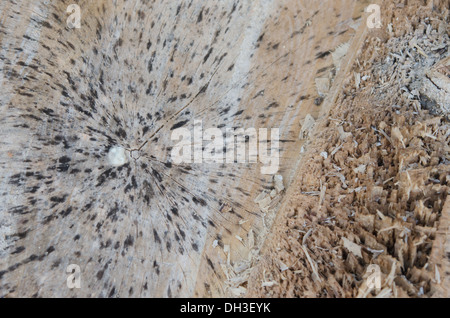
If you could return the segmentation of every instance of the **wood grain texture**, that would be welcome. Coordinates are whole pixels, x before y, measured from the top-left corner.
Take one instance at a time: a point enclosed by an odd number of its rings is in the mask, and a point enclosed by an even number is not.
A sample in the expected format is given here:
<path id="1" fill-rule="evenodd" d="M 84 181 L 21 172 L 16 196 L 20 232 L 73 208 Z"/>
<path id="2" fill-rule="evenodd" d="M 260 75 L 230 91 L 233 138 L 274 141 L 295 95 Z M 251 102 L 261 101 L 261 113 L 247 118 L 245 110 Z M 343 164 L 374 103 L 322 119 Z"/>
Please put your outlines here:
<path id="1" fill-rule="evenodd" d="M 193 130 L 194 120 L 202 120 L 204 127 L 281 128 L 281 158 L 279 171 L 288 187 L 296 168 L 302 143 L 298 138 L 302 122 L 308 113 L 318 117 L 322 110 L 315 85 L 315 77 L 330 75 L 334 68 L 331 52 L 339 45 L 351 41 L 356 31 L 352 27 L 359 18 L 366 2 L 351 0 L 296 1 L 292 0 L 236 1 L 78 1 L 82 16 L 80 29 L 69 29 L 66 24 L 68 1 L 1 1 L 0 6 L 0 113 L 0 221 L 2 238 L 0 242 L 0 296 L 79 297 L 148 297 L 227 296 L 226 278 L 221 268 L 227 257 L 212 244 L 230 245 L 232 261 L 246 260 L 251 252 L 236 236 L 246 239 L 251 229 L 261 246 L 271 225 L 264 222 L 264 214 L 254 202 L 255 196 L 272 186 L 272 177 L 260 174 L 260 165 L 242 164 L 215 165 L 199 164 L 176 166 L 171 161 L 171 130 L 181 125 Z M 111 166 L 107 160 L 108 151 L 116 145 L 129 150 L 140 148 L 139 158 L 119 167 Z M 81 267 L 81 289 L 68 289 L 66 267 L 75 263 Z"/>
<path id="2" fill-rule="evenodd" d="M 450 289 L 450 258 L 449 260 L 450 252 L 450 198 L 447 198 L 446 204 L 444 206 L 438 228 L 435 241 L 433 244 L 433 250 L 430 258 L 432 263 L 435 264 L 435 279 L 433 282 L 432 286 L 434 293 L 433 297 L 438 298 L 448 298 Z"/>

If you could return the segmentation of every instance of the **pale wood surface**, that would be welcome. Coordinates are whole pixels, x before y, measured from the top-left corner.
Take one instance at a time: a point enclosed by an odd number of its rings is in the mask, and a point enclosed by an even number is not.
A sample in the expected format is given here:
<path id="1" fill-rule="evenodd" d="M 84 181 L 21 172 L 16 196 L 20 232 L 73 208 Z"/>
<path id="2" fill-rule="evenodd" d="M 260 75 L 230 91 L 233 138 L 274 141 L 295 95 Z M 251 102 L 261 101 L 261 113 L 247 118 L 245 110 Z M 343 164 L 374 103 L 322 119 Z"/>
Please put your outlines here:
<path id="1" fill-rule="evenodd" d="M 432 287 L 435 292 L 433 296 L 438 298 L 449 298 L 450 284 L 450 212 L 450 198 L 447 198 L 446 204 L 444 206 L 440 220 L 438 229 L 434 243 L 430 259 L 430 263 L 435 265 L 435 279 L 432 283 Z"/>
<path id="2" fill-rule="evenodd" d="M 302 142 L 297 138 L 305 115 L 319 116 L 323 107 L 316 105 L 315 77 L 330 76 L 335 67 L 330 52 L 343 43 L 353 41 L 366 1 L 345 0 L 301 1 L 191 1 L 78 1 L 82 12 L 81 29 L 67 29 L 65 8 L 73 1 L 41 1 L 3 1 L 0 5 L 0 108 L 2 112 L 0 127 L 0 217 L 2 238 L 0 253 L 0 296 L 114 296 L 153 297 L 208 296 L 229 296 L 222 267 L 228 261 L 222 247 L 229 244 L 232 262 L 249 259 L 250 250 L 246 244 L 250 230 L 255 234 L 255 244 L 260 247 L 270 226 L 270 217 L 265 218 L 254 199 L 263 190 L 272 187 L 271 176 L 262 176 L 258 165 L 196 165 L 181 167 L 170 165 L 171 128 L 182 120 L 192 130 L 194 120 L 203 120 L 204 127 L 280 128 L 282 143 L 280 171 L 288 187 L 298 163 Z M 106 157 L 111 146 L 120 145 L 128 149 L 138 148 L 146 142 L 138 160 L 120 168 L 109 166 Z M 81 266 L 82 289 L 68 289 L 66 268 L 70 263 Z M 217 239 L 219 247 L 212 247 Z"/>

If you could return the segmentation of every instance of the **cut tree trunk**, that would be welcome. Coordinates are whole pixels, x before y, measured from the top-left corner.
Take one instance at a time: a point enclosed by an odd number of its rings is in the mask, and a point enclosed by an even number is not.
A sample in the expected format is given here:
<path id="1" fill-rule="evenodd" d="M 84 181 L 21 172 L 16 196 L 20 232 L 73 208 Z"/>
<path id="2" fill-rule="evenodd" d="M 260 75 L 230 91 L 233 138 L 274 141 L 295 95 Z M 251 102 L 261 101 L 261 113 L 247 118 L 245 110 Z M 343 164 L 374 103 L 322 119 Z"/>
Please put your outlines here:
<path id="1" fill-rule="evenodd" d="M 69 28 L 76 11 L 67 10 L 72 0 L 19 1 L 0 3 L 0 210 L 0 297 L 208 297 L 243 296 L 246 292 L 242 282 L 248 279 L 288 188 L 297 170 L 305 141 L 299 136 L 307 114 L 317 120 L 327 114 L 337 95 L 367 32 L 364 10 L 373 1 L 341 0 L 304 1 L 292 0 L 228 1 L 77 1 L 81 13 L 80 28 Z M 182 127 L 191 133 L 193 150 L 205 147 L 194 140 L 199 124 L 205 129 L 267 129 L 269 134 L 278 128 L 280 153 L 278 169 L 272 174 L 263 174 L 260 145 L 258 163 L 203 163 L 197 162 L 177 164 L 172 153 L 179 140 L 172 135 Z M 80 278 L 81 288 L 71 288 Z M 244 145 L 254 140 L 243 137 Z"/>

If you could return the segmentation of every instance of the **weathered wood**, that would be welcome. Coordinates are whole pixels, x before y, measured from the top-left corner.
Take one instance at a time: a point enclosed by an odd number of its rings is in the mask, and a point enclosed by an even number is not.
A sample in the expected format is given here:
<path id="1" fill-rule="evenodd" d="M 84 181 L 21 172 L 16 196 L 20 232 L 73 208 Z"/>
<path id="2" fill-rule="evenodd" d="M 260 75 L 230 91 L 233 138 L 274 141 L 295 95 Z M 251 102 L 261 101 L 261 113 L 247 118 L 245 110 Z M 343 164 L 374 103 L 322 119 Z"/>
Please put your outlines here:
<path id="1" fill-rule="evenodd" d="M 435 81 L 428 69 L 444 71 L 443 65 L 447 65 L 448 14 L 447 3 L 436 1 L 409 1 L 407 7 L 400 2 L 382 1 L 382 10 L 394 13 L 383 17 L 387 30 L 369 31 L 361 28 L 345 59 L 346 70 L 336 77 L 335 85 L 325 102 L 322 115 L 309 134 L 310 142 L 280 209 L 272 230 L 260 254 L 261 260 L 253 271 L 249 280 L 247 297 L 447 297 L 449 288 L 448 279 L 448 125 L 445 99 L 449 97 L 445 89 L 431 97 L 435 101 L 431 107 L 409 95 L 398 94 L 400 87 L 408 87 L 408 78 L 419 90 L 430 88 L 422 85 L 424 80 Z M 367 283 L 367 269 L 372 265 L 377 266 L 382 289 L 374 290 Z M 409 59 L 385 66 L 386 56 L 400 52 L 409 54 Z M 422 145 L 435 160 L 414 164 Z M 436 131 L 435 136 L 418 143 L 426 126 L 429 131 Z M 445 88 L 449 79 L 439 75 L 439 87 Z M 377 144 L 376 127 L 380 127 L 384 141 Z M 420 38 L 421 53 L 417 46 L 412 51 L 410 43 Z M 360 73 L 370 71 L 362 85 Z M 408 75 L 398 76 L 397 69 L 409 71 Z M 439 54 L 433 54 L 437 45 L 444 47 Z M 408 67 L 415 58 L 421 62 Z M 434 41 L 435 46 L 427 45 L 425 41 Z M 440 8 L 433 7 L 433 3 L 440 3 Z M 388 90 L 379 89 L 392 85 Z M 431 25 L 423 21 L 437 22 Z M 380 156 L 372 156 L 379 151 Z"/>
<path id="2" fill-rule="evenodd" d="M 0 296 L 229 296 L 222 267 L 227 257 L 213 246 L 214 240 L 220 246 L 229 245 L 233 261 L 248 259 L 248 233 L 254 233 L 256 246 L 261 244 L 271 223 L 253 200 L 266 188 L 273 188 L 272 176 L 260 175 L 260 165 L 191 165 L 180 167 L 170 163 L 171 128 L 182 121 L 191 131 L 195 120 L 203 120 L 203 127 L 281 128 L 281 150 L 280 173 L 288 185 L 302 144 L 298 139 L 301 123 L 308 113 L 317 116 L 320 112 L 315 80 L 317 76 L 327 76 L 334 67 L 330 54 L 337 46 L 350 40 L 355 32 L 352 27 L 361 14 L 361 2 L 351 0 L 329 1 L 285 1 L 199 1 L 187 2 L 165 1 L 78 1 L 81 11 L 81 29 L 68 29 L 66 9 L 73 1 L 5 1 L 0 4 L 0 33 L 1 105 L 0 203 L 1 223 Z M 115 145 L 129 150 L 140 148 L 139 158 L 119 167 L 111 166 L 107 159 L 109 150 Z M 66 267 L 75 263 L 81 267 L 81 289 L 68 289 Z"/>
<path id="3" fill-rule="evenodd" d="M 4 1 L 0 3 L 0 199 L 0 297 L 49 296 L 56 297 L 214 297 L 243 295 L 245 290 L 240 282 L 248 278 L 285 196 L 297 192 L 289 185 L 294 184 L 305 140 L 298 138 L 307 114 L 316 119 L 327 114 L 338 96 L 367 33 L 363 11 L 373 1 L 343 0 L 303 1 L 287 0 L 235 1 L 96 1 L 80 0 L 81 28 L 69 28 L 67 8 L 74 1 Z M 174 164 L 171 152 L 176 142 L 170 139 L 175 128 L 186 128 L 193 133 L 195 121 L 202 121 L 203 128 L 280 129 L 280 163 L 276 178 L 261 173 L 262 163 Z M 439 264 L 447 234 L 446 220 L 443 216 L 432 263 Z M 72 264 L 79 266 L 81 273 L 81 289 L 67 287 L 67 267 Z M 441 0 L 431 2 L 442 6 Z"/>
<path id="4" fill-rule="evenodd" d="M 434 272 L 435 270 L 435 279 L 432 284 L 434 293 L 433 297 L 449 298 L 450 286 L 450 275 L 447 274 L 450 272 L 450 261 L 448 256 L 450 255 L 450 198 L 447 198 L 446 204 L 444 206 L 439 224 L 430 259 L 431 263 L 435 265 Z"/>

